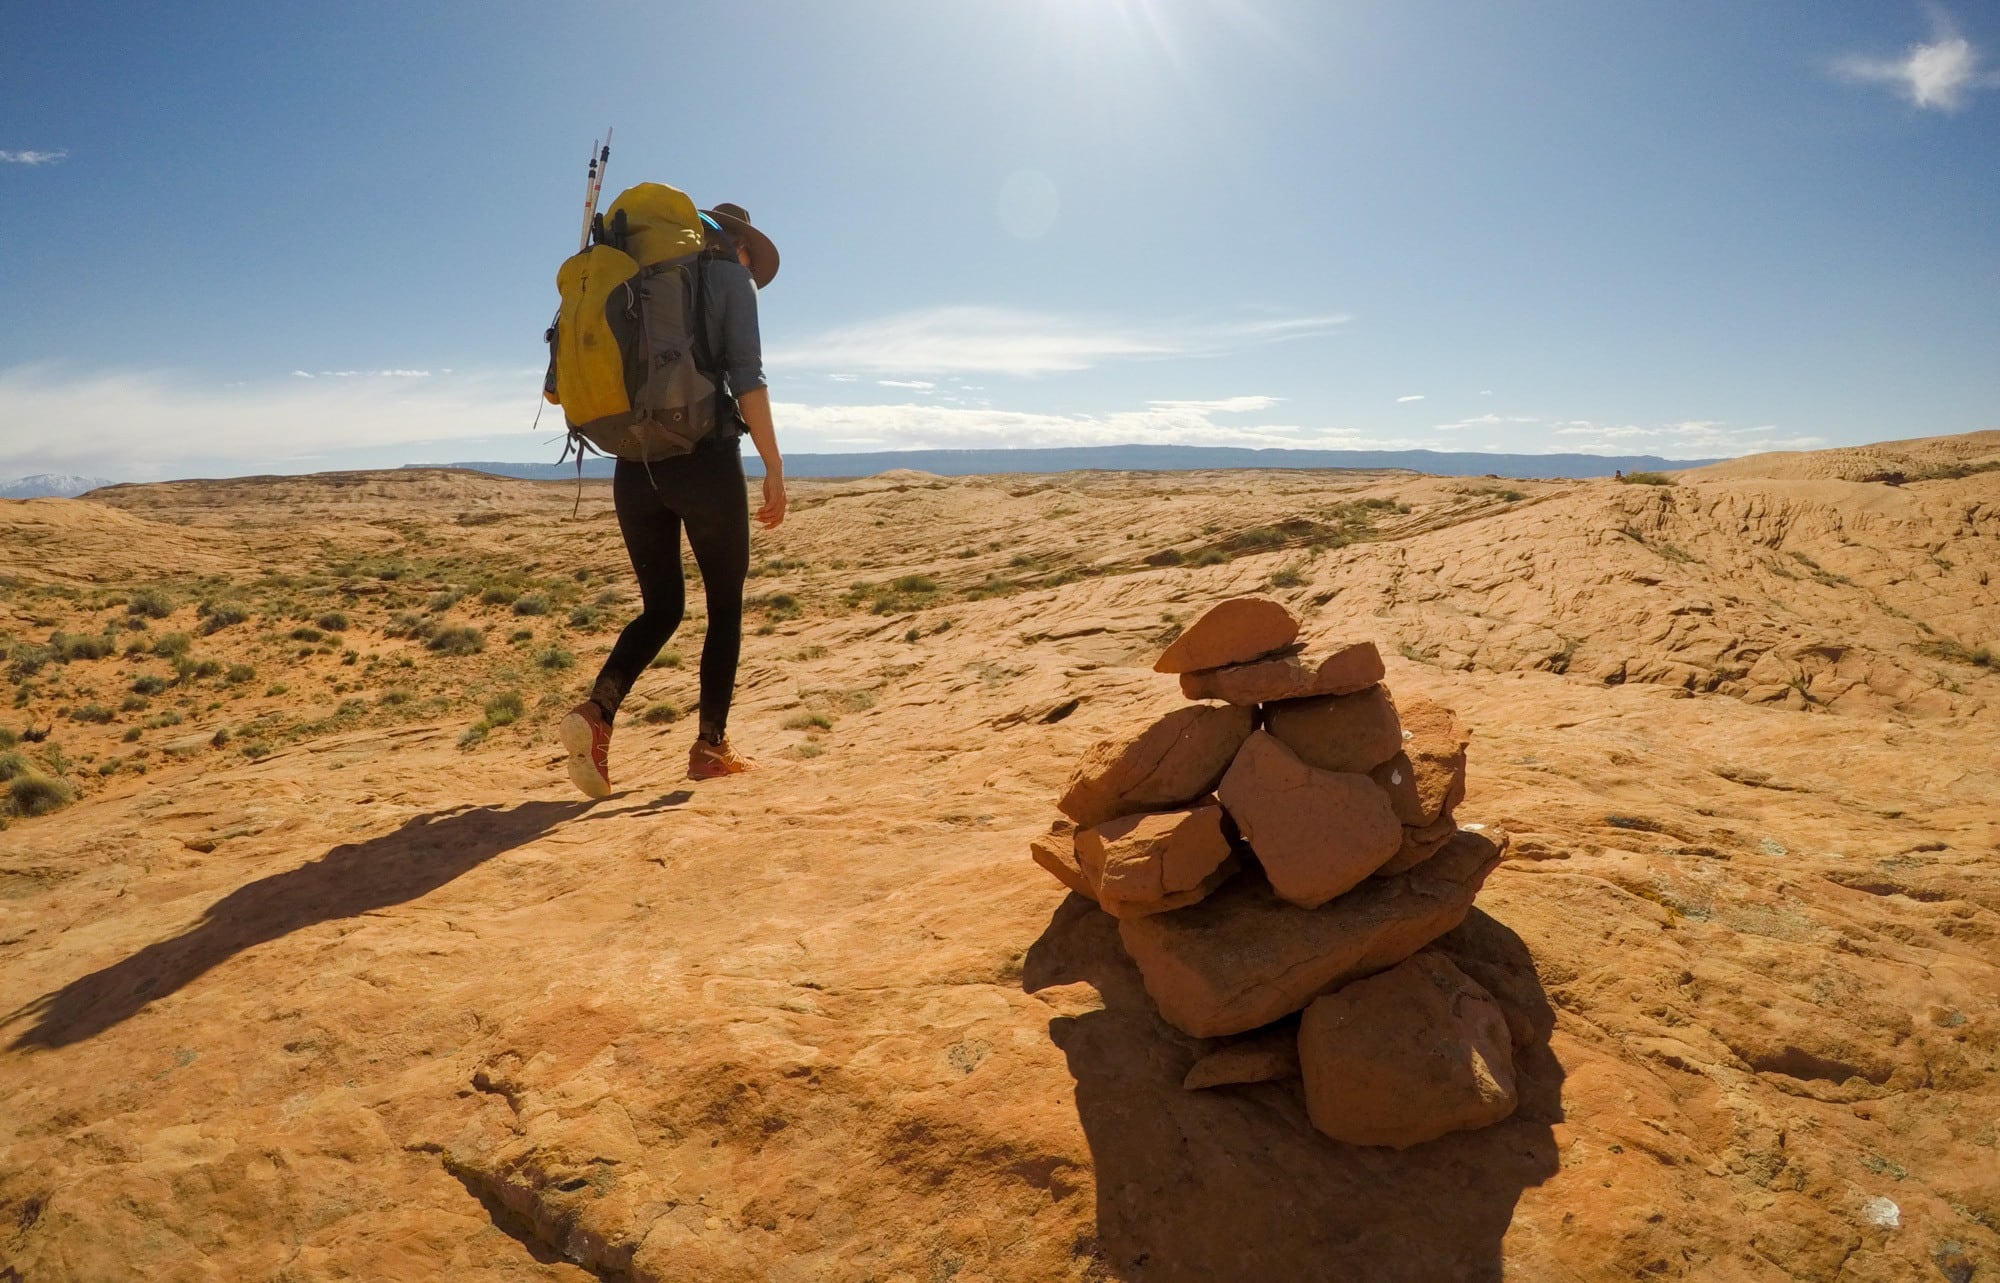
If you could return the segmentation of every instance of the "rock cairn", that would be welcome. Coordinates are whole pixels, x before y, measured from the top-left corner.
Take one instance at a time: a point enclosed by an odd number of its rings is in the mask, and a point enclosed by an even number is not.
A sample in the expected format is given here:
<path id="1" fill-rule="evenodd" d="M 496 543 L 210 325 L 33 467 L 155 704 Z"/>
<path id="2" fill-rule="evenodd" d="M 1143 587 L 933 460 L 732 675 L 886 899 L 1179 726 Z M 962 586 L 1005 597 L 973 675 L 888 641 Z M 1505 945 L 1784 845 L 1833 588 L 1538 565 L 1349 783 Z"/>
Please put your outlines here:
<path id="1" fill-rule="evenodd" d="M 1223 601 L 1190 625 L 1155 662 L 1196 703 L 1174 710 L 1133 736 L 1102 741 L 1084 753 L 1057 805 L 1065 817 L 1031 845 L 1036 863 L 1119 919 L 1119 935 L 1164 1019 L 1191 1036 L 1228 1040 L 1196 1062 L 1184 1082 L 1189 1089 L 1301 1076 L 1313 1126 L 1339 1141 L 1400 1148 L 1507 1117 L 1517 1102 L 1508 1021 L 1493 997 L 1429 944 L 1461 922 L 1507 844 L 1506 834 L 1452 819 L 1465 790 L 1467 730 L 1453 711 L 1420 696 L 1391 699 L 1377 647 L 1362 641 L 1309 657 L 1298 643 L 1299 621 L 1277 601 L 1251 595 Z"/>

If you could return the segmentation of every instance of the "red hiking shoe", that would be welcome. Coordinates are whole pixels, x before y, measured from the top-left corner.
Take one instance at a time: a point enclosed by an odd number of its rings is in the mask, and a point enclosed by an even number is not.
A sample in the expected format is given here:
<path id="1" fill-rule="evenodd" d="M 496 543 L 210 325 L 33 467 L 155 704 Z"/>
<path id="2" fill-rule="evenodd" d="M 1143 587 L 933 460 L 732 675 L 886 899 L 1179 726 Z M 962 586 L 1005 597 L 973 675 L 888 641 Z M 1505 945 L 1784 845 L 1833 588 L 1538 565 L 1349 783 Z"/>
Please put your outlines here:
<path id="1" fill-rule="evenodd" d="M 730 745 L 725 737 L 720 743 L 713 744 L 698 737 L 690 750 L 687 778 L 698 780 L 713 779 L 757 769 L 755 762 L 738 754 Z"/>
<path id="2" fill-rule="evenodd" d="M 586 700 L 574 708 L 561 722 L 559 732 L 561 742 L 569 755 L 567 765 L 570 778 L 581 791 L 591 798 L 605 798 L 612 792 L 608 771 L 608 750 L 612 728 L 605 721 L 598 704 Z"/>

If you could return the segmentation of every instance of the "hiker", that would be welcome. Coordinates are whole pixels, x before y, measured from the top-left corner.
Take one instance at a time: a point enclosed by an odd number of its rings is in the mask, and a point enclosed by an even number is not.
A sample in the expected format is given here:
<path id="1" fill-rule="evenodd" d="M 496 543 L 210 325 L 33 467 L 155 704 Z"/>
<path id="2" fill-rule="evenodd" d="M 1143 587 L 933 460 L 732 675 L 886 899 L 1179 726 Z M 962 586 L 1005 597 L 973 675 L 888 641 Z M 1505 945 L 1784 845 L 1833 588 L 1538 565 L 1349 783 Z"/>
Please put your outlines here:
<path id="1" fill-rule="evenodd" d="M 615 713 L 637 679 L 672 636 L 684 616 L 685 594 L 680 543 L 683 528 L 703 580 L 708 623 L 701 656 L 698 734 L 689 752 L 688 778 L 711 779 L 752 769 L 755 765 L 729 745 L 726 724 L 739 662 L 744 589 L 749 561 L 749 512 L 738 437 L 747 430 L 764 465 L 763 502 L 755 517 L 768 530 L 785 519 L 786 494 L 761 357 L 756 295 L 778 272 L 779 251 L 740 205 L 725 203 L 701 212 L 707 235 L 698 266 L 703 336 L 724 407 L 713 429 L 686 454 L 646 463 L 619 457 L 614 469 L 613 496 L 619 527 L 640 587 L 643 609 L 619 637 L 586 698 L 564 718 L 560 730 L 572 781 L 592 798 L 609 795 L 608 749 Z"/>

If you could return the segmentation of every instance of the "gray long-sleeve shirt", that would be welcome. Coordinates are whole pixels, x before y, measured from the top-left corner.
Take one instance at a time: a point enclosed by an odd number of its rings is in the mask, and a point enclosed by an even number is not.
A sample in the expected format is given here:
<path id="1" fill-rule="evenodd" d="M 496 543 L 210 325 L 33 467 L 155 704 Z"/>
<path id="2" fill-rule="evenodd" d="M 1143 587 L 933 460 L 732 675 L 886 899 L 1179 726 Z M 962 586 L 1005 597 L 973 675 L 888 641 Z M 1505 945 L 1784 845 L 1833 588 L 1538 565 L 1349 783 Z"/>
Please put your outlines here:
<path id="1" fill-rule="evenodd" d="M 749 271 L 733 258 L 708 258 L 701 260 L 706 335 L 710 355 L 726 376 L 726 388 L 732 398 L 767 385 L 762 366 L 756 289 Z"/>

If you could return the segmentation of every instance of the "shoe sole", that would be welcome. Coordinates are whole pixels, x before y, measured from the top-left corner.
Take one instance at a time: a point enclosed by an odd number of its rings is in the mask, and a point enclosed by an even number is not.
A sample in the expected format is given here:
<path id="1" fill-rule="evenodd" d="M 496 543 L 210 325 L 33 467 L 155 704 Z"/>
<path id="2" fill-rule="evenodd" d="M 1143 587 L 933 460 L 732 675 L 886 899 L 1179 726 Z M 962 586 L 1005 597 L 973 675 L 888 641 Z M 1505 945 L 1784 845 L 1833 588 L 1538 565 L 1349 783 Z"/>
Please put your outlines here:
<path id="1" fill-rule="evenodd" d="M 568 754 L 567 769 L 570 778 L 577 788 L 588 796 L 599 799 L 609 796 L 612 790 L 608 778 L 598 772 L 591 755 L 593 732 L 589 723 L 581 714 L 571 713 L 564 718 L 559 729 L 559 737 Z"/>

